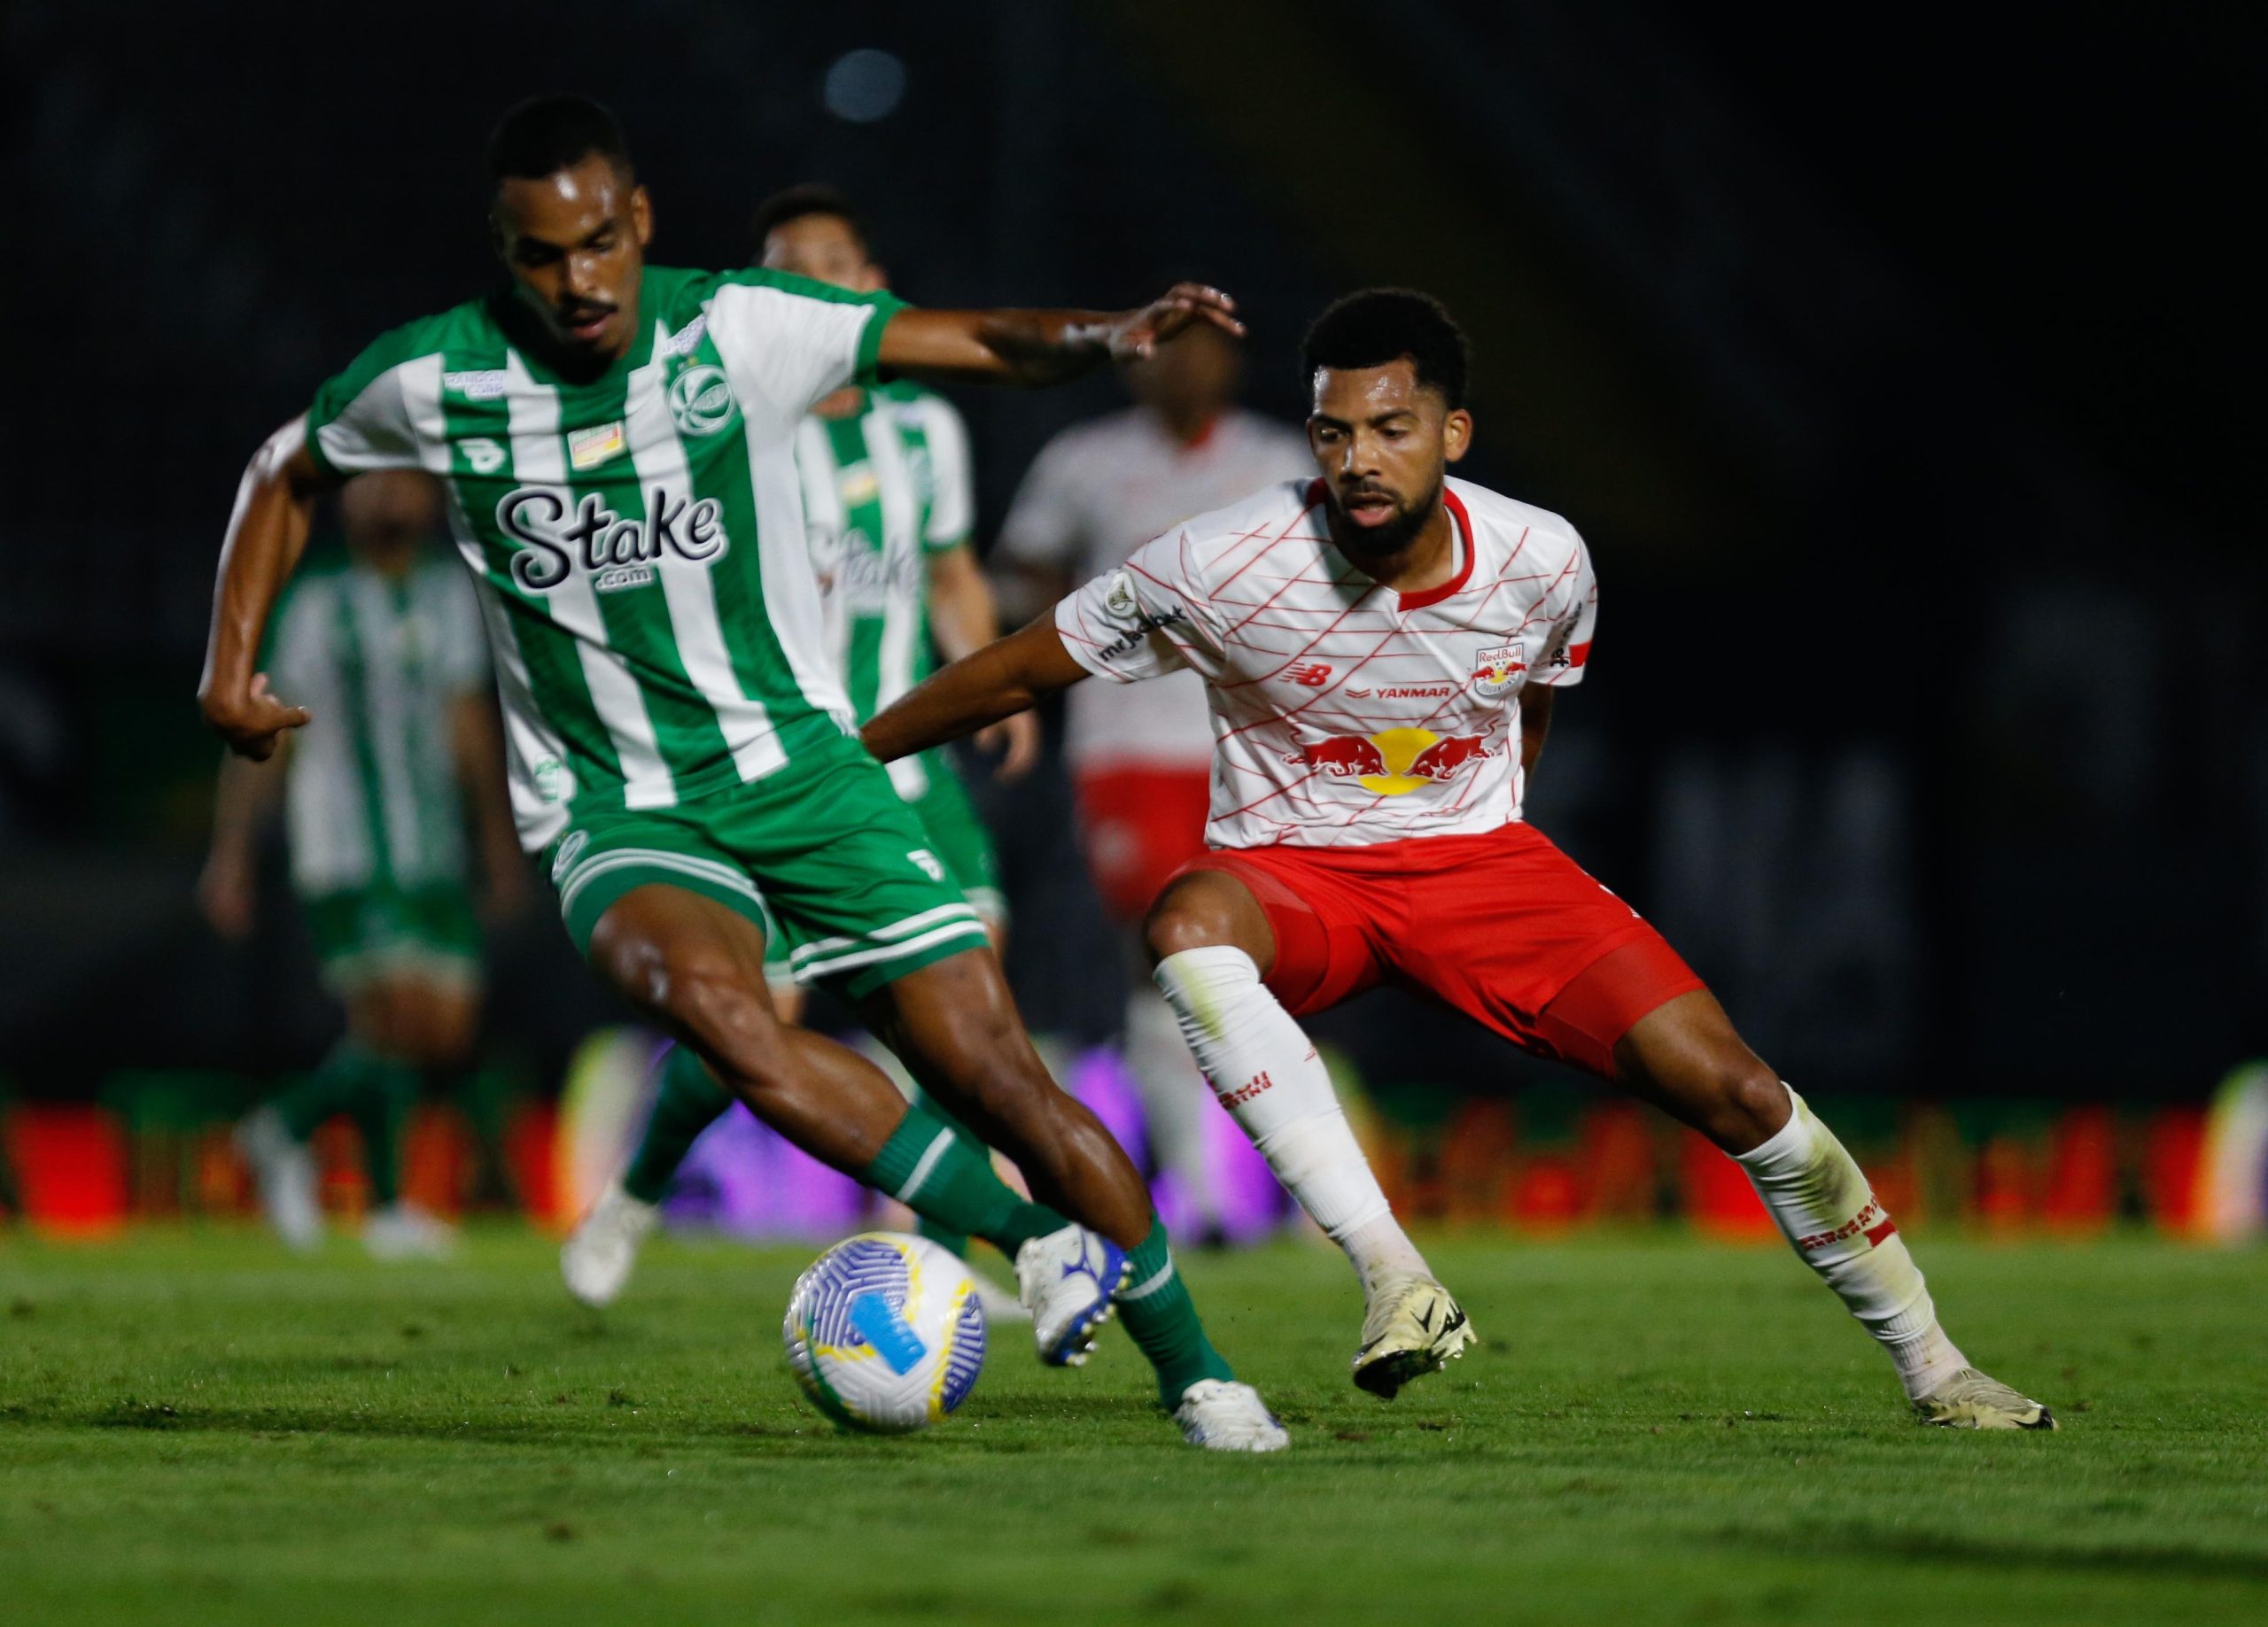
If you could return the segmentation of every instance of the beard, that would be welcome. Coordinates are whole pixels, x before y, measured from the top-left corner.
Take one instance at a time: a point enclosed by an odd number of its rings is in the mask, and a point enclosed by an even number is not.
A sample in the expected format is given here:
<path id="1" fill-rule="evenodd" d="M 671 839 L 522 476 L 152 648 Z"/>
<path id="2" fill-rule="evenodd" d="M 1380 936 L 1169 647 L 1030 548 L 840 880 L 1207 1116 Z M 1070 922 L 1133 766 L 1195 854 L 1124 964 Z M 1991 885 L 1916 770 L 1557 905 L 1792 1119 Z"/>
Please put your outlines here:
<path id="1" fill-rule="evenodd" d="M 1382 559 L 1400 552 L 1414 541 L 1441 502 L 1443 482 L 1439 479 L 1414 501 L 1397 507 L 1391 517 L 1376 527 L 1355 524 L 1342 509 L 1340 493 L 1330 487 L 1325 515 L 1332 541 L 1341 553 L 1355 559 Z"/>

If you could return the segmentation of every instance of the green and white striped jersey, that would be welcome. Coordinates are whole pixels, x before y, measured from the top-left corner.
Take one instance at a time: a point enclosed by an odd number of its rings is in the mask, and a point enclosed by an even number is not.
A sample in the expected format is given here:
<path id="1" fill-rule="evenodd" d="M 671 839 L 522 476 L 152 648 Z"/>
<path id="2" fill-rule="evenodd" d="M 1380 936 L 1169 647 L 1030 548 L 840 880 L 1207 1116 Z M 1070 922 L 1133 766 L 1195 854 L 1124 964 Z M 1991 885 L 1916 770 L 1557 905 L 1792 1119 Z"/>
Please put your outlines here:
<path id="1" fill-rule="evenodd" d="M 279 692 L 312 709 L 312 722 L 291 737 L 285 807 L 294 887 L 308 897 L 386 884 L 405 887 L 464 879 L 467 861 L 463 801 L 452 752 L 453 703 L 485 687 L 488 677 L 478 608 L 465 574 L 446 558 L 427 558 L 400 578 L 353 563 L 311 570 L 294 583 L 276 621 L 268 668 Z"/>
<path id="2" fill-rule="evenodd" d="M 865 392 L 858 411 L 840 418 L 806 417 L 798 428 L 796 445 L 812 558 L 821 592 L 827 629 L 856 719 L 862 723 L 904 693 L 930 671 L 932 647 L 928 616 L 928 569 L 931 555 L 966 544 L 972 526 L 974 498 L 967 430 L 957 411 L 944 398 L 909 384 L 893 383 Z M 928 770 L 918 755 L 889 765 L 900 796 L 916 800 L 927 790 Z"/>
<path id="3" fill-rule="evenodd" d="M 506 719 L 513 806 L 524 844 L 540 849 L 563 830 L 571 800 L 650 810 L 773 775 L 850 725 L 848 701 L 824 640 L 794 449 L 797 426 L 813 402 L 849 382 L 872 383 L 884 323 L 901 303 L 886 294 L 857 294 L 766 269 L 716 273 L 647 267 L 632 349 L 596 379 L 571 380 L 546 368 L 532 316 L 506 291 L 394 329 L 319 391 L 307 416 L 307 445 L 318 462 L 341 475 L 378 468 L 420 467 L 445 479 L 452 530 L 477 581 Z"/>

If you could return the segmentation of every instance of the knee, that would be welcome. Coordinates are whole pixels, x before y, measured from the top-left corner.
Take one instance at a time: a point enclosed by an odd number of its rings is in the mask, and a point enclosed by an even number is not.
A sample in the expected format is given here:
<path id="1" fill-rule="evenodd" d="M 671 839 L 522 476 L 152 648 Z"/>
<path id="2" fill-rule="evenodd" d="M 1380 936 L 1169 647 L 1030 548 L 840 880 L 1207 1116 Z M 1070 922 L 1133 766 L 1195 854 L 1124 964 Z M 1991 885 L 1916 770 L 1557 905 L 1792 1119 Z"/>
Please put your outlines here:
<path id="1" fill-rule="evenodd" d="M 695 1042 L 695 1048 L 747 1079 L 758 1079 L 769 1073 L 781 1058 L 778 1023 L 773 1012 L 771 991 L 760 977 L 750 978 L 732 957 L 696 949 L 660 955 L 648 970 L 645 980 L 651 1007 Z"/>
<path id="2" fill-rule="evenodd" d="M 416 1062 L 416 1035 L 405 1018 L 402 1003 L 395 997 L 392 987 L 381 981 L 363 990 L 349 1005 L 348 1027 L 354 1038 L 371 1053 L 390 1060 Z"/>
<path id="3" fill-rule="evenodd" d="M 975 964 L 946 974 L 957 980 L 942 997 L 925 1003 L 917 1021 L 895 1012 L 874 1031 L 911 1062 L 918 1055 L 917 1076 L 937 1081 L 959 1097 L 976 1115 L 998 1122 L 1028 1127 L 1046 1115 L 1060 1093 L 1032 1046 L 1003 980 Z"/>
<path id="4" fill-rule="evenodd" d="M 956 1086 L 980 1103 L 983 1111 L 1005 1118 L 1020 1118 L 1052 1092 L 1053 1082 L 1030 1044 L 1012 1007 L 978 1005 L 957 1010 L 931 1056 Z"/>
<path id="5" fill-rule="evenodd" d="M 446 1071 L 464 1065 L 472 1057 L 478 1025 L 478 1007 L 474 998 L 451 987 L 423 986 L 400 1002 L 404 1016 L 401 1041 L 409 1058 L 423 1068 Z"/>
<path id="6" fill-rule="evenodd" d="M 1767 1141 L 1785 1124 L 1791 1110 L 1790 1096 L 1775 1072 L 1736 1039 L 1729 1044 L 1713 1047 L 1698 1061 L 1695 1094 L 1705 1106 L 1709 1134 L 1721 1146 L 1735 1151 L 1746 1151 Z"/>
<path id="7" fill-rule="evenodd" d="M 478 1029 L 478 1012 L 471 1009 L 453 1004 L 437 1013 L 430 1022 L 425 1036 L 426 1065 L 434 1069 L 451 1070 L 463 1067 L 473 1059 Z"/>
<path id="8" fill-rule="evenodd" d="M 1237 927 L 1226 902 L 1216 895 L 1218 890 L 1201 886 L 1202 878 L 1192 875 L 1167 887 L 1153 903 L 1144 920 L 1144 940 L 1153 965 L 1187 949 L 1235 943 Z"/>

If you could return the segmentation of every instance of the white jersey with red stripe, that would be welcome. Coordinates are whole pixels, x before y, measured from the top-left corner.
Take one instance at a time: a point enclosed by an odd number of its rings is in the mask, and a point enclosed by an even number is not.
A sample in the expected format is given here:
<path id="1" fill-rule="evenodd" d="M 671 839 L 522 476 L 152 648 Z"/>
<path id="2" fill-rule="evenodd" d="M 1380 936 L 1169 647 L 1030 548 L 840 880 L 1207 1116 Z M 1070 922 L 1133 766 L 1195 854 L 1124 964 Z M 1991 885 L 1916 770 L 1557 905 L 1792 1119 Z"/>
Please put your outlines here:
<path id="1" fill-rule="evenodd" d="M 1457 554 L 1452 577 L 1434 589 L 1403 596 L 1360 571 L 1329 540 L 1321 481 L 1289 481 L 1169 531 L 1060 602 L 1055 623 L 1071 655 L 1094 674 L 1122 684 L 1192 668 L 1206 680 L 1216 744 L 1207 842 L 1216 848 L 1349 846 L 1493 830 L 1521 817 L 1520 693 L 1528 683 L 1560 686 L 1581 681 L 1591 641 L 1597 589 L 1581 536 L 1563 517 L 1456 478 L 1444 488 Z"/>

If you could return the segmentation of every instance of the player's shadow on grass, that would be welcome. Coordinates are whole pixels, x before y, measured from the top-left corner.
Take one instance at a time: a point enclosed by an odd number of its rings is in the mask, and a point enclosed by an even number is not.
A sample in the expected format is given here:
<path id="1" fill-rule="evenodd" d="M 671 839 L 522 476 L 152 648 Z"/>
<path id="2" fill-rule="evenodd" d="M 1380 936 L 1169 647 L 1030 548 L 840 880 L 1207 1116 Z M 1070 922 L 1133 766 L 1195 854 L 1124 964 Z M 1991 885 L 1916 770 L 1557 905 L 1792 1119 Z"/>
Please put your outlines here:
<path id="1" fill-rule="evenodd" d="M 2268 1554 L 2248 1555 L 2198 1547 L 2193 1545 L 2139 1546 L 2123 1540 L 2093 1546 L 2048 1541 L 2034 1543 L 1930 1533 L 1887 1534 L 1876 1526 L 1779 1534 L 1736 1526 L 1712 1532 L 1713 1542 L 1770 1553 L 1780 1557 L 1845 1557 L 1871 1560 L 1910 1560 L 1930 1564 L 1982 1568 L 1998 1571 L 2015 1567 L 2061 1571 L 2077 1569 L 2129 1574 L 2163 1573 L 2190 1578 L 2208 1576 L 2256 1581 L 2268 1580 Z"/>
<path id="2" fill-rule="evenodd" d="M 0 1406 L 0 1428 L 90 1429 L 261 1437 L 310 1436 L 501 1445 L 638 1450 L 677 1442 L 745 1443 L 763 1450 L 910 1449 L 961 1454 L 1007 1455 L 1065 1449 L 1060 1436 L 1038 1437 L 1064 1426 L 1105 1429 L 1119 1423 L 1178 1446 L 1158 1408 L 1137 1397 L 1096 1396 L 1019 1412 L 1013 1404 L 982 1417 L 963 1416 L 938 1431 L 889 1438 L 839 1429 L 814 1411 L 765 1419 L 735 1414 L 726 1406 L 664 1406 L 637 1401 L 617 1391 L 561 1394 L 527 1405 L 531 1416 L 512 1418 L 375 1414 L 349 1404 L 226 1407 L 128 1397 L 96 1406 L 14 1402 Z M 617 1427 L 627 1413 L 640 1427 L 594 1429 L 598 1419 Z M 1097 1444 L 1125 1445 L 1114 1429 Z"/>

